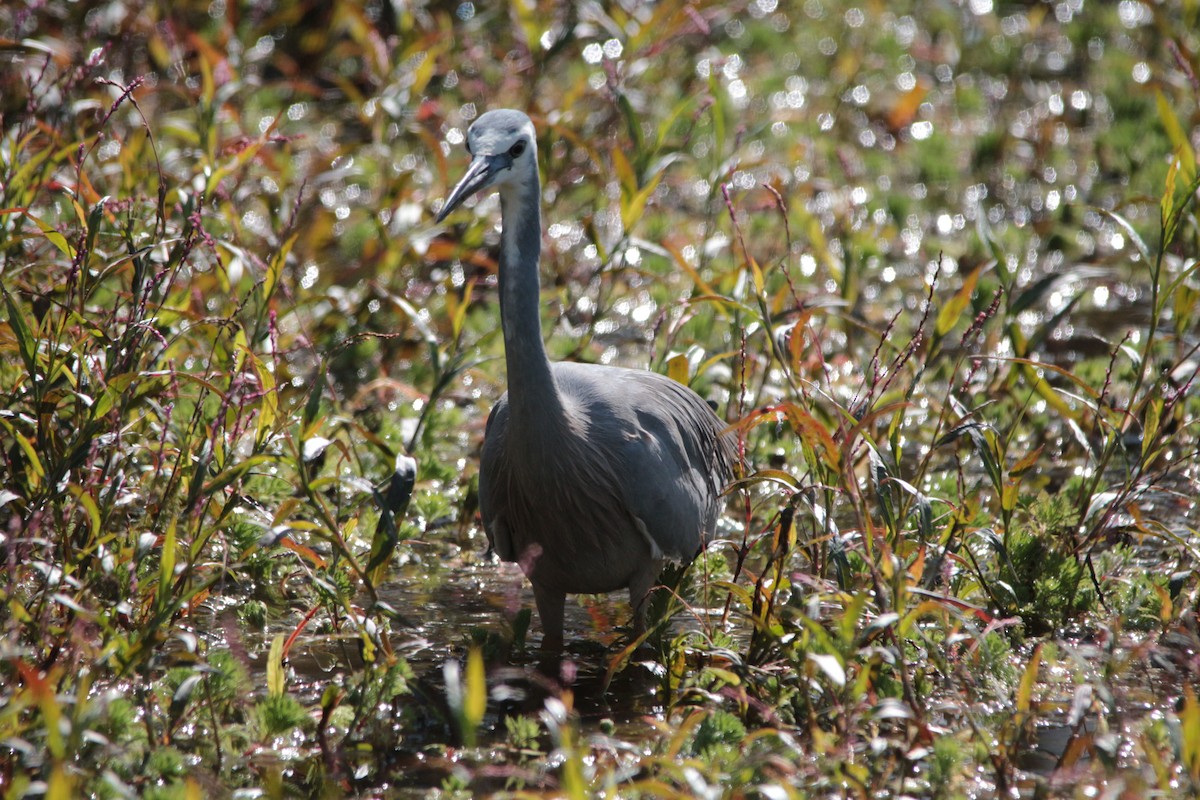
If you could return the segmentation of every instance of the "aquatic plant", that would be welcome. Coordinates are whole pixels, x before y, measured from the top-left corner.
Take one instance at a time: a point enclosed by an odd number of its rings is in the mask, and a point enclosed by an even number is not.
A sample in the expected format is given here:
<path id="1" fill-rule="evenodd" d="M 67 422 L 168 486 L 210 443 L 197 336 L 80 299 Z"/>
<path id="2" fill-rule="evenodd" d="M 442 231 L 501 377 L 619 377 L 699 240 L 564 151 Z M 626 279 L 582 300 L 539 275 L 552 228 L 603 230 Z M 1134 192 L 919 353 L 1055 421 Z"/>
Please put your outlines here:
<path id="1" fill-rule="evenodd" d="M 0 789 L 6 797 L 403 794 L 726 795 L 735 787 L 772 796 L 1177 793 L 1200 791 L 1200 706 L 1196 702 L 1198 350 L 1197 11 L 1188 4 L 774 4 L 393 4 L 370 1 L 295 6 L 199 3 L 0 7 L 0 346 Z M 538 672 L 525 639 L 530 600 L 487 559 L 477 509 L 477 454 L 486 412 L 501 390 L 493 228 L 485 208 L 449 233 L 431 226 L 468 122 L 490 105 L 522 106 L 539 118 L 547 211 L 543 320 L 552 357 L 656 368 L 711 398 L 744 443 L 748 471 L 731 486 L 722 539 L 654 598 L 659 622 L 639 650 L 620 630 L 628 611 L 609 598 L 583 598 L 572 609 L 567 663 Z"/>

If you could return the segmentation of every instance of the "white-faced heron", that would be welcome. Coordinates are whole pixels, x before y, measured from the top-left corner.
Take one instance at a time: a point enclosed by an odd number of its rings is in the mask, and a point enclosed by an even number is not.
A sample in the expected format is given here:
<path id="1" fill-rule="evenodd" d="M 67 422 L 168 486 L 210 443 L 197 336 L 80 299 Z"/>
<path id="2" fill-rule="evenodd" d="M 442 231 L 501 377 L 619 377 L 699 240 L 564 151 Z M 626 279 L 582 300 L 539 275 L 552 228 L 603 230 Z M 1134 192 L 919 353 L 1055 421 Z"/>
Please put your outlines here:
<path id="1" fill-rule="evenodd" d="M 500 109 L 483 113 L 467 132 L 467 148 L 473 160 L 437 215 L 439 223 L 468 197 L 493 187 L 500 192 L 502 226 L 499 271 L 500 307 L 509 387 L 489 415 L 482 452 L 479 485 L 481 515 L 490 544 L 503 560 L 518 563 L 532 584 L 544 634 L 543 648 L 556 650 L 562 647 L 565 594 L 604 593 L 627 587 L 635 614 L 635 631 L 644 630 L 646 599 L 666 561 L 689 563 L 714 536 L 724 487 L 736 458 L 736 439 L 702 398 L 676 381 L 654 372 L 584 363 L 550 363 L 541 336 L 538 268 L 541 246 L 540 186 L 534 125 L 523 112 Z"/>

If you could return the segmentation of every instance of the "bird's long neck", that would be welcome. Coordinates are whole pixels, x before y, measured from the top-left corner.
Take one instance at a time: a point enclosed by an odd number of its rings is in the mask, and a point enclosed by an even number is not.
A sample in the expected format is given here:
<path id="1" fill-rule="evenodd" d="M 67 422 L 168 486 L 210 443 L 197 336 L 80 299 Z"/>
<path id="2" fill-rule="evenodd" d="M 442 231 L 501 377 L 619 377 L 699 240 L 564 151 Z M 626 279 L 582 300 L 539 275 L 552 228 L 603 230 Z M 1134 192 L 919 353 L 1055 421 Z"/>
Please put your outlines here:
<path id="1" fill-rule="evenodd" d="M 501 192 L 502 234 L 499 277 L 501 314 L 509 388 L 508 400 L 511 418 L 520 426 L 539 427 L 539 423 L 551 422 L 563 413 L 562 403 L 555 386 L 540 327 L 540 290 L 538 268 L 541 246 L 540 188 L 535 174 L 530 180 L 512 186 Z"/>

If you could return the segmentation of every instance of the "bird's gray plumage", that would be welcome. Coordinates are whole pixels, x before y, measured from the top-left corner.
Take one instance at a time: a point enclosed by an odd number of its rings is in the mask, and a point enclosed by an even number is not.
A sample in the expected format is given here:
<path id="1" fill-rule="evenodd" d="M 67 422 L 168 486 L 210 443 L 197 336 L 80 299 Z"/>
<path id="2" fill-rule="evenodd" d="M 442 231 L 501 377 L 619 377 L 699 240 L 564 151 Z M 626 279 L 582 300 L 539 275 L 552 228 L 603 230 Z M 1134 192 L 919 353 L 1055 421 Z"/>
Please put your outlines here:
<path id="1" fill-rule="evenodd" d="M 480 470 L 480 510 L 490 543 L 501 559 L 518 562 L 533 585 L 547 645 L 562 645 L 564 595 L 572 593 L 600 593 L 628 587 L 640 629 L 645 598 L 666 561 L 689 563 L 714 536 L 722 491 L 736 457 L 735 441 L 709 406 L 691 390 L 658 373 L 591 364 L 549 363 L 540 332 L 538 267 L 541 245 L 540 195 L 534 126 L 525 113 L 501 109 L 483 113 L 466 134 L 472 162 L 438 214 L 439 222 L 468 197 L 493 186 L 500 192 L 502 224 L 499 279 L 501 312 L 509 387 L 488 418 Z"/>

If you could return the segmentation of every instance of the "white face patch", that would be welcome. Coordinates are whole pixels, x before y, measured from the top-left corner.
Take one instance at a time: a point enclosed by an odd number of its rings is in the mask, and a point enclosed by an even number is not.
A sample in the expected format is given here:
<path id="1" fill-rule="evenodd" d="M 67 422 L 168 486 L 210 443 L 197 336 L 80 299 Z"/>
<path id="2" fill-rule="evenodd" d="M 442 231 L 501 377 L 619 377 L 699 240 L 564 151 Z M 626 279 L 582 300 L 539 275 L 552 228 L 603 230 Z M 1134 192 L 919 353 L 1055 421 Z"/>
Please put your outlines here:
<path id="1" fill-rule="evenodd" d="M 496 124 L 496 119 L 489 119 L 492 111 L 478 119 L 468 132 L 469 150 L 474 158 L 489 157 L 509 157 L 510 165 L 497 171 L 489 184 L 502 190 L 507 185 L 519 185 L 536 178 L 536 134 L 531 121 L 521 115 L 523 121 L 518 124 L 515 120 L 510 124 Z"/>

